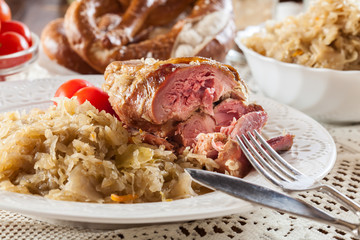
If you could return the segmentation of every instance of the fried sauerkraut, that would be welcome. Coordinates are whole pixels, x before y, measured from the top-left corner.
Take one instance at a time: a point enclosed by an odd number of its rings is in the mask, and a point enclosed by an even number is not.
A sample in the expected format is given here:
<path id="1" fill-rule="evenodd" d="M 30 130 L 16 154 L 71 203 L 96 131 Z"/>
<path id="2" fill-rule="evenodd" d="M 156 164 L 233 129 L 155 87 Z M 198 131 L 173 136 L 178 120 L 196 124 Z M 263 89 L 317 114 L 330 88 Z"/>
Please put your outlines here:
<path id="1" fill-rule="evenodd" d="M 327 68 L 339 70 L 360 70 L 360 3 L 356 0 L 318 0 L 304 13 L 286 18 L 284 21 L 267 23 L 265 30 L 243 40 L 243 43 L 249 48 L 265 56 L 273 58 L 285 62 L 294 63 L 316 68 Z"/>
<path id="2" fill-rule="evenodd" d="M 185 167 L 198 168 L 204 167 L 211 170 L 217 165 L 214 161 L 203 156 L 194 154 L 187 150 L 180 156 L 176 156 L 173 152 L 165 150 L 165 148 L 142 143 L 140 137 L 141 131 L 130 134 L 118 119 L 104 112 L 100 112 L 88 102 L 79 105 L 76 99 L 58 99 L 58 104 L 46 110 L 33 110 L 28 113 L 13 112 L 0 114 L 0 189 L 29 194 L 37 194 L 51 199 L 90 202 L 142 202 L 165 201 L 171 199 L 180 199 L 200 194 L 204 189 L 192 182 L 189 176 L 183 172 Z"/>

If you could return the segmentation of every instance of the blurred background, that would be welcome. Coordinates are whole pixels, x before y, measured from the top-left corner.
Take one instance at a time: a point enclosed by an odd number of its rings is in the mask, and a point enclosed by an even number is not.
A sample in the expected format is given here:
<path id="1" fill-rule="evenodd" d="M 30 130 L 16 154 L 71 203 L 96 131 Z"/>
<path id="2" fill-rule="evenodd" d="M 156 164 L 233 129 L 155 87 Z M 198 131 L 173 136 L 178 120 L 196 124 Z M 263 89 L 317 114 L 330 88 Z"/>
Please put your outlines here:
<path id="1" fill-rule="evenodd" d="M 68 6 L 68 5 L 71 0 L 6 0 L 12 11 L 13 19 L 21 21 L 28 25 L 32 31 L 39 35 L 40 35 L 42 30 L 48 22 L 59 17 L 63 17 Z M 233 0 L 234 11 L 236 24 L 238 29 L 242 29 L 247 26 L 252 25 L 256 25 L 274 17 L 276 14 L 281 18 L 285 15 L 291 14 L 291 12 L 298 9 L 293 10 L 292 8 L 296 8 L 296 3 L 301 4 L 302 0 Z M 285 3 L 286 7 L 285 14 L 282 9 L 277 9 L 278 5 L 277 2 Z"/>
<path id="2" fill-rule="evenodd" d="M 13 19 L 21 21 L 28 25 L 31 30 L 40 36 L 42 30 L 48 22 L 59 17 L 63 17 L 68 6 L 67 0 L 30 0 L 32 1 L 26 0 L 5 0 L 8 4 L 12 12 Z"/>

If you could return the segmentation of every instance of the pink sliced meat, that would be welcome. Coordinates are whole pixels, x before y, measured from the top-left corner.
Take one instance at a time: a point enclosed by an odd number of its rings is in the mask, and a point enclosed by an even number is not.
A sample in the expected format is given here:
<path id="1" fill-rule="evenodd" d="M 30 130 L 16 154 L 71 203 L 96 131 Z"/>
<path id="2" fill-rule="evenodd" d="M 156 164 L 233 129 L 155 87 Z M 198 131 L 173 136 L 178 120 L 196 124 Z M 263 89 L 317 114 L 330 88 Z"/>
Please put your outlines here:
<path id="1" fill-rule="evenodd" d="M 287 135 L 275 137 L 268 140 L 267 142 L 275 151 L 280 152 L 286 151 L 290 149 L 292 147 L 293 143 L 294 135 L 289 134 L 285 134 Z"/>
<path id="2" fill-rule="evenodd" d="M 229 126 L 234 119 L 238 119 L 243 115 L 250 112 L 255 111 L 263 111 L 263 108 L 259 105 L 254 104 L 246 105 L 243 101 L 236 99 L 232 99 L 230 98 L 223 101 L 214 108 L 214 117 L 217 126 Z"/>
<path id="3" fill-rule="evenodd" d="M 233 176 L 243 177 L 250 171 L 251 167 L 250 163 L 246 157 L 242 152 L 240 148 L 236 142 L 232 140 L 228 140 L 225 145 L 223 145 L 222 149 L 218 151 L 217 156 L 215 162 L 218 163 L 219 167 L 218 171 L 223 173 L 226 172 Z M 286 151 L 290 149 L 293 144 L 293 140 L 294 136 L 287 133 L 286 135 L 273 138 L 267 141 L 274 150 L 278 152 Z"/>
<path id="4" fill-rule="evenodd" d="M 190 147 L 194 153 L 201 154 L 213 159 L 219 166 L 217 171 L 240 177 L 245 176 L 251 168 L 250 163 L 242 153 L 234 137 L 256 129 L 260 132 L 266 123 L 268 118 L 267 114 L 261 106 L 256 104 L 247 104 L 248 91 L 245 83 L 239 76 L 236 70 L 232 67 L 209 59 L 196 57 L 186 58 L 169 59 L 164 61 L 157 61 L 153 59 L 112 62 L 105 71 L 105 82 L 102 87 L 109 95 L 109 101 L 122 122 L 130 129 L 143 129 L 146 133 L 142 135 L 142 140 L 147 143 L 158 146 L 163 145 L 177 153 L 181 153 L 186 147 Z M 290 149 L 293 143 L 293 135 L 286 135 L 271 139 L 267 142 L 277 151 L 284 151 Z"/>
<path id="5" fill-rule="evenodd" d="M 228 133 L 232 139 L 236 140 L 236 135 L 240 135 L 244 134 L 249 131 L 255 130 L 259 130 L 260 131 L 265 125 L 267 121 L 268 117 L 267 113 L 263 111 L 258 111 L 254 112 L 251 112 L 244 115 L 238 119 L 236 123 Z"/>
<path id="6" fill-rule="evenodd" d="M 161 137 L 169 137 L 174 131 L 179 122 L 185 121 L 197 112 L 213 115 L 213 106 L 215 102 L 229 98 L 243 100 L 247 99 L 248 91 L 245 83 L 239 76 L 237 71 L 231 66 L 214 61 L 210 59 L 195 57 L 185 57 L 183 58 L 174 58 L 163 61 L 145 60 L 119 61 L 109 64 L 104 74 L 105 81 L 102 87 L 109 95 L 109 100 L 120 120 L 129 127 L 140 129 L 153 133 Z"/>
<path id="7" fill-rule="evenodd" d="M 170 67 L 174 70 L 165 76 L 163 82 L 157 90 L 153 102 L 153 118 L 154 122 L 160 124 L 172 119 L 179 121 L 185 120 L 194 112 L 200 108 L 205 114 L 213 115 L 213 102 L 218 101 L 221 96 L 230 91 L 231 87 L 235 86 L 236 82 L 229 81 L 228 73 L 222 71 L 209 65 L 203 64 L 204 65 L 185 66 L 187 67 L 173 65 Z"/>
<path id="8" fill-rule="evenodd" d="M 193 146 L 196 142 L 196 137 L 201 133 L 209 133 L 214 132 L 215 128 L 215 123 L 214 119 L 210 116 L 206 114 L 195 113 L 197 114 L 192 115 L 189 119 L 179 124 L 177 130 L 175 134 L 176 135 L 175 137 L 178 142 L 179 143 L 186 147 L 187 146 Z"/>

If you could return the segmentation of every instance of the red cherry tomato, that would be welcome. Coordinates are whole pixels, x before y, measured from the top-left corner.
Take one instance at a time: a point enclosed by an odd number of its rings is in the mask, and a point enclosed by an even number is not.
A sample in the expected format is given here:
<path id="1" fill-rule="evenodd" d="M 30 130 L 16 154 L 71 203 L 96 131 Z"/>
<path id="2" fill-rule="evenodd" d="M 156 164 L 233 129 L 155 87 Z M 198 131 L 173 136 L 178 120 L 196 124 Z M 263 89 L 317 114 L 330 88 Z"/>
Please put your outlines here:
<path id="1" fill-rule="evenodd" d="M 65 97 L 70 98 L 76 96 L 80 104 L 84 103 L 87 100 L 100 111 L 104 110 L 109 113 L 115 116 L 116 115 L 108 100 L 109 97 L 107 93 L 103 91 L 99 88 L 94 86 L 86 80 L 80 79 L 71 79 L 60 86 L 55 93 L 55 97 Z"/>
<path id="2" fill-rule="evenodd" d="M 1 29 L 0 33 L 3 33 L 11 31 L 11 32 L 15 32 L 23 36 L 27 41 L 30 47 L 32 44 L 31 33 L 28 27 L 24 24 L 18 21 L 3 21 L 1 24 Z"/>
<path id="3" fill-rule="evenodd" d="M 57 90 L 55 94 L 55 97 L 65 97 L 69 98 L 73 97 L 76 92 L 82 88 L 90 86 L 94 86 L 92 84 L 85 80 L 81 79 L 72 79 L 62 84 Z"/>
<path id="4" fill-rule="evenodd" d="M 5 55 L 10 54 L 24 50 L 30 47 L 29 46 L 29 45 L 25 38 L 19 34 L 14 32 L 5 32 L 0 35 L 0 55 Z"/>
<path id="5" fill-rule="evenodd" d="M 8 5 L 4 0 L 0 0 L 0 20 L 3 21 L 7 21 L 11 20 L 11 13 L 10 9 Z"/>
<path id="6" fill-rule="evenodd" d="M 113 109 L 108 100 L 109 97 L 107 93 L 96 87 L 90 86 L 91 87 L 86 87 L 82 88 L 75 93 L 74 96 L 76 96 L 78 100 L 81 104 L 85 102 L 87 100 L 100 111 L 104 110 L 108 113 L 115 115 L 115 113 Z"/>

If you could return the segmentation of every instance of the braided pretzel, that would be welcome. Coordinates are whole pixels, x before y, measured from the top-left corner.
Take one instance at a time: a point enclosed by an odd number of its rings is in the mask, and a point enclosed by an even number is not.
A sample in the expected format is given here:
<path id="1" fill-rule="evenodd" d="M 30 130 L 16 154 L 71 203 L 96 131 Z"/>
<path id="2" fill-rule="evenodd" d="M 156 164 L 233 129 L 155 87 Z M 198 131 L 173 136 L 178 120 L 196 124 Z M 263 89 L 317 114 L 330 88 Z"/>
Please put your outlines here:
<path id="1" fill-rule="evenodd" d="M 158 59 L 167 59 L 171 57 L 192 56 L 197 55 L 212 58 L 218 60 L 223 60 L 227 52 L 232 46 L 235 27 L 232 17 L 232 7 L 231 0 L 155 0 L 151 1 L 141 0 L 80 0 L 72 3 L 66 13 L 64 23 L 65 32 L 70 46 L 82 59 L 99 72 L 103 72 L 108 64 L 116 60 L 139 59 L 145 57 L 152 57 Z M 156 29 L 165 25 L 171 25 L 171 29 L 164 33 L 156 34 Z M 107 23 L 103 24 L 105 18 Z"/>

